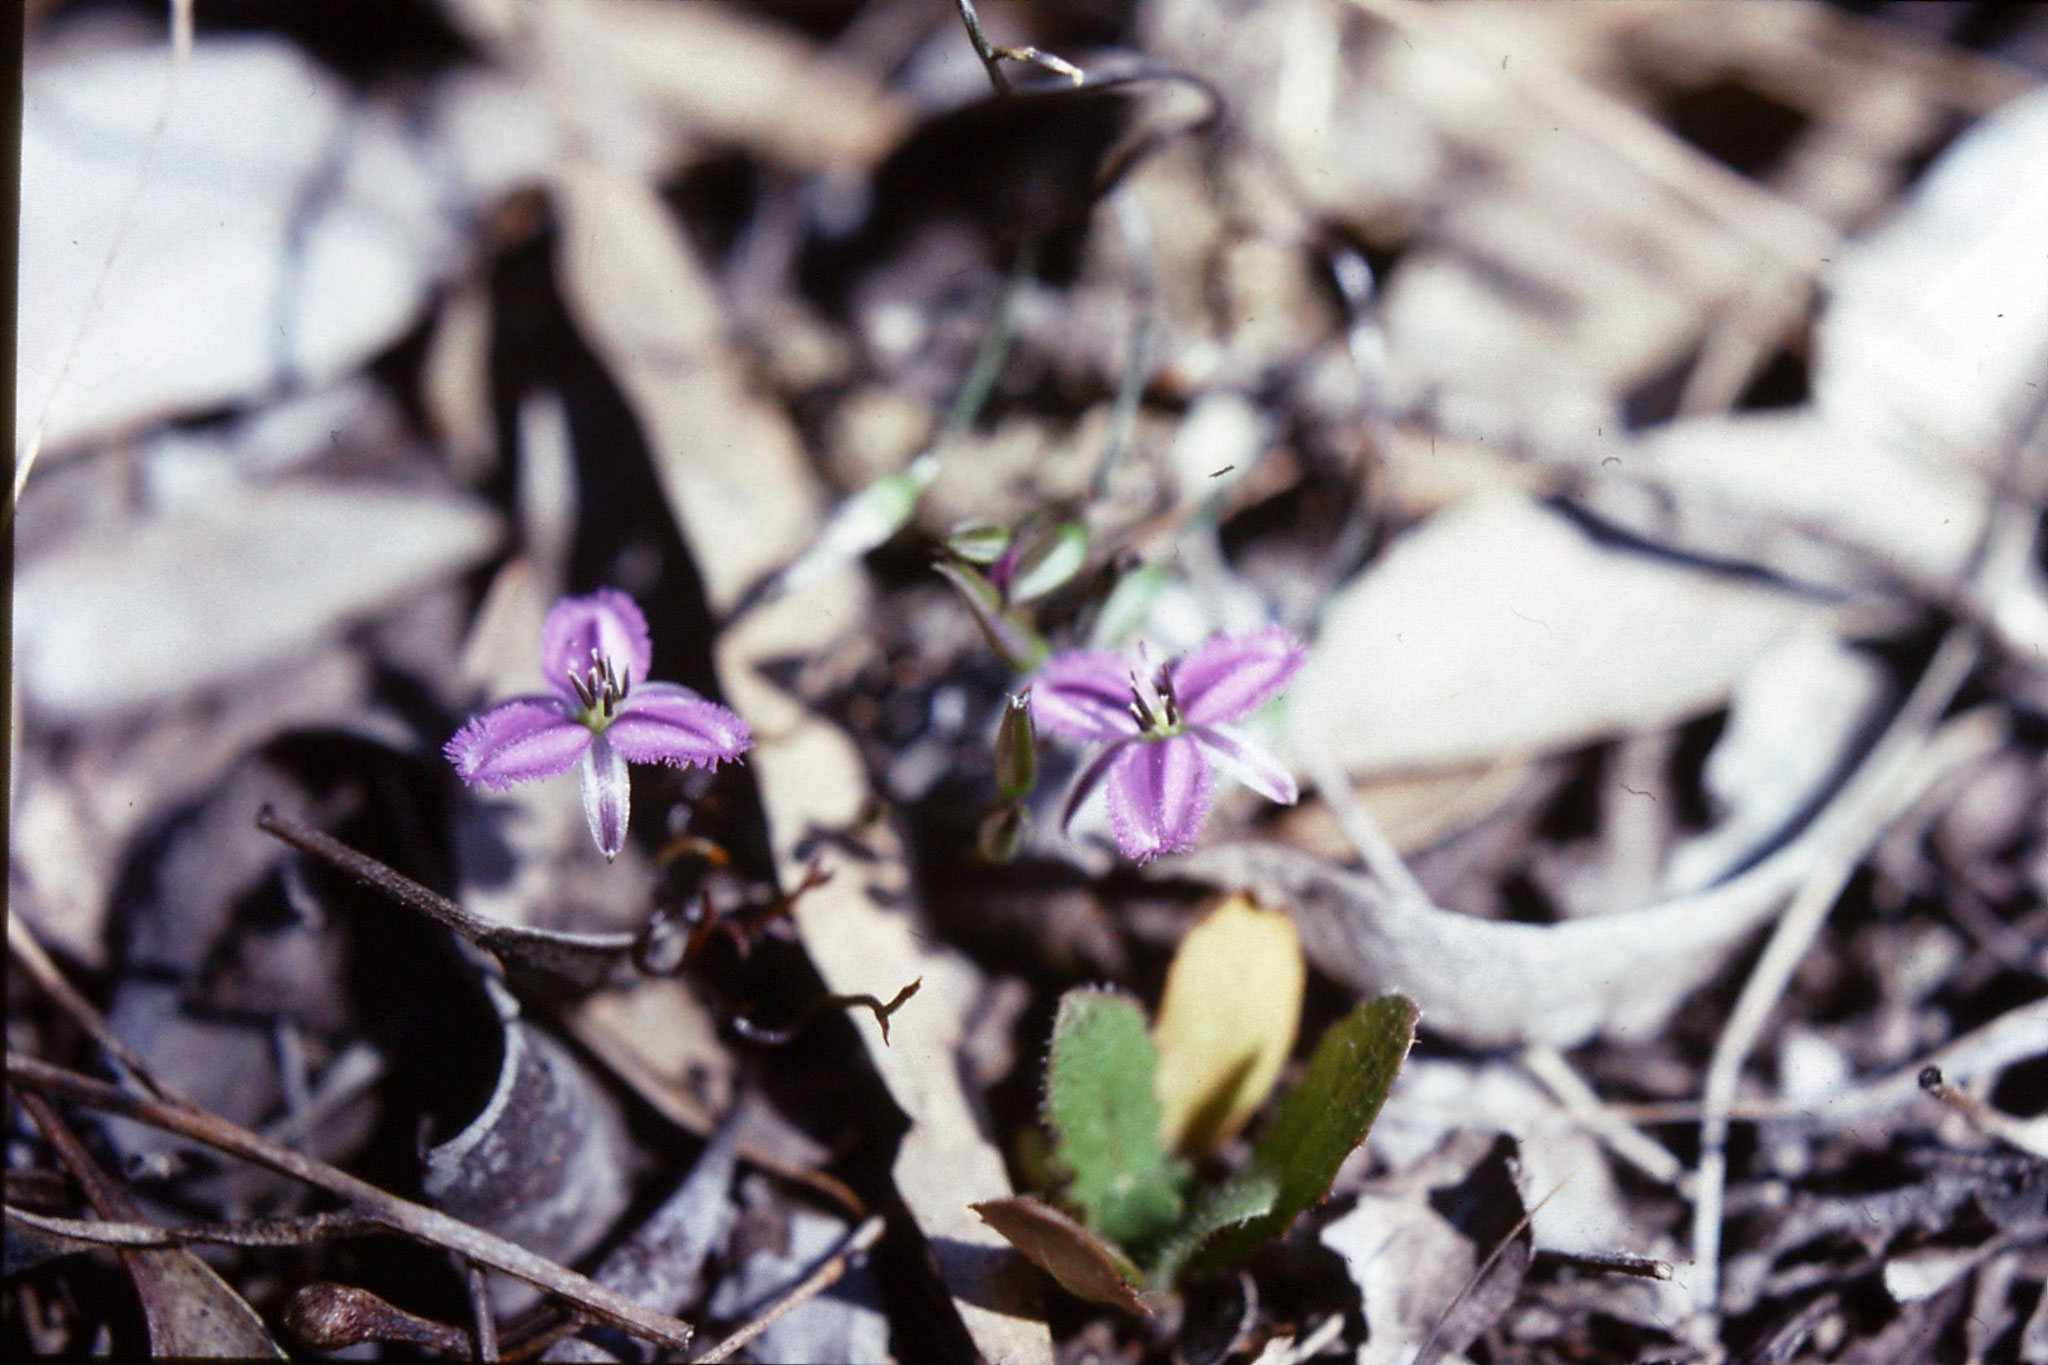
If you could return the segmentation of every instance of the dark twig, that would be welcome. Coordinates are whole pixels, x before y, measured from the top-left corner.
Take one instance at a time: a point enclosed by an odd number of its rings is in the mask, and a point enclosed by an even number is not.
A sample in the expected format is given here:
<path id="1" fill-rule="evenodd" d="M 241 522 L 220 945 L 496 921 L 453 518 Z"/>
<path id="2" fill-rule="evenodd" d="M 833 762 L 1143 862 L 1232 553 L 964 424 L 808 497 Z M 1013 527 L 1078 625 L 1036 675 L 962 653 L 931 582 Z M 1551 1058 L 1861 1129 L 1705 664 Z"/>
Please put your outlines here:
<path id="1" fill-rule="evenodd" d="M 139 1221 L 90 1221 L 35 1213 L 9 1206 L 7 1215 L 56 1236 L 113 1247 L 164 1248 L 203 1244 L 260 1247 L 299 1246 L 361 1236 L 389 1234 L 391 1229 L 378 1221 L 345 1212 L 231 1222 L 201 1222 L 170 1228 Z"/>
<path id="2" fill-rule="evenodd" d="M 816 1296 L 843 1276 L 853 1259 L 873 1246 L 885 1229 L 881 1215 L 874 1215 L 855 1228 L 819 1267 L 762 1314 L 707 1351 L 693 1358 L 692 1365 L 713 1365 L 726 1360 L 758 1338 L 765 1330 L 802 1303 Z"/>
<path id="3" fill-rule="evenodd" d="M 920 976 L 903 987 L 886 1004 L 871 993 L 839 994 L 821 996 L 808 1005 L 793 1023 L 781 1029 L 768 1029 L 737 1016 L 731 1021 L 735 1030 L 750 1041 L 770 1046 L 782 1046 L 791 1041 L 820 1014 L 829 1009 L 843 1009 L 857 1006 L 869 1009 L 881 1029 L 884 1043 L 889 1042 L 890 1016 L 920 990 L 922 980 Z"/>
<path id="4" fill-rule="evenodd" d="M 490 1302 L 484 1268 L 471 1261 L 465 1267 L 465 1280 L 471 1309 L 473 1326 L 474 1359 L 487 1365 L 497 1365 L 501 1358 L 495 1318 Z"/>
<path id="5" fill-rule="evenodd" d="M 21 915 L 7 915 L 8 948 L 13 957 L 59 1009 L 98 1044 L 100 1048 L 148 1092 L 159 1098 L 170 1098 L 167 1092 L 157 1083 L 142 1060 L 112 1030 L 104 1016 L 65 977 L 34 936 Z"/>
<path id="6" fill-rule="evenodd" d="M 957 0 L 957 5 L 971 42 L 997 94 L 1004 96 L 1012 94 L 1010 83 L 1001 68 L 1002 57 L 989 41 L 982 28 L 973 0 Z"/>
<path id="7" fill-rule="evenodd" d="M 358 1213 L 415 1239 L 450 1250 L 569 1301 L 591 1317 L 669 1348 L 686 1346 L 694 1330 L 680 1319 L 645 1307 L 524 1248 L 440 1212 L 403 1199 L 325 1163 L 270 1142 L 217 1115 L 189 1106 L 130 1096 L 108 1084 L 11 1050 L 6 1057 L 6 1078 L 17 1087 L 63 1098 L 183 1136 L 328 1191 L 353 1205 Z"/>

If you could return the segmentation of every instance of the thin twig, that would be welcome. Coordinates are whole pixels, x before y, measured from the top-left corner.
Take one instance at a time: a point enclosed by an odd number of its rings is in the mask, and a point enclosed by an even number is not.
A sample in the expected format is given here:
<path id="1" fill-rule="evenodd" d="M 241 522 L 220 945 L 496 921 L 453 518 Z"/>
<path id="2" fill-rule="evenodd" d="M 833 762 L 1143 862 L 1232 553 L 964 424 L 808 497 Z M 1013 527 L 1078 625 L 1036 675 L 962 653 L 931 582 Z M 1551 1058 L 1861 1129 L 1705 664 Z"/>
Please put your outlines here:
<path id="1" fill-rule="evenodd" d="M 1702 1346 L 1718 1339 L 1719 1264 L 1729 1111 L 1744 1066 L 1777 1003 L 1847 883 L 1888 823 L 1868 818 L 1852 824 L 1841 819 L 1818 841 L 1807 876 L 1775 927 L 1763 953 L 1746 982 L 1714 1048 L 1705 1079 L 1693 1227 L 1695 1337 Z M 1924 761 L 1932 745 L 1926 735 L 1977 662 L 1981 648 L 1973 631 L 1955 626 L 1945 638 L 1907 700 L 1856 776 L 1855 786 L 1888 788 L 1921 780 L 1936 766 Z M 1860 804 L 1842 800 L 1835 809 L 1853 811 Z"/>
<path id="2" fill-rule="evenodd" d="M 1953 1040 L 1918 1061 L 1842 1093 L 1820 1099 L 1762 1098 L 1738 1100 L 1727 1107 L 1727 1116 L 1731 1121 L 1791 1123 L 1813 1128 L 1837 1129 L 1865 1123 L 1876 1117 L 1914 1105 L 1921 1097 L 1917 1074 L 1932 1064 L 1949 1077 L 1966 1079 L 1995 1072 L 2048 1052 L 2048 1000 L 2038 1000 L 2017 1008 Z M 1697 1100 L 1618 1104 L 1611 1107 L 1616 1114 L 1638 1124 L 1692 1123 L 1701 1120 L 1705 1106 Z"/>
<path id="3" fill-rule="evenodd" d="M 1552 1093 L 1571 1115 L 1637 1170 L 1666 1186 L 1677 1186 L 1686 1171 L 1679 1159 L 1662 1145 L 1618 1115 L 1587 1083 L 1556 1048 L 1538 1044 L 1525 1049 L 1521 1059 L 1525 1068 Z"/>
<path id="4" fill-rule="evenodd" d="M 147 1065 L 114 1033 L 104 1015 L 72 985 L 36 939 L 21 914 L 7 915 L 7 935 L 9 951 L 47 996 L 141 1086 L 157 1098 L 172 1098 L 151 1075 Z"/>
<path id="5" fill-rule="evenodd" d="M 1476 1269 L 1436 1320 L 1412 1359 L 1413 1365 L 1429 1365 L 1434 1359 L 1435 1346 L 1440 1333 L 1458 1307 L 1480 1283 L 1507 1249 L 1531 1224 L 1536 1213 L 1553 1199 L 1578 1172 L 1578 1167 L 1573 1167 L 1534 1206 L 1528 1207 Z"/>
<path id="6" fill-rule="evenodd" d="M 1395 897 L 1424 906 L 1434 904 L 1396 847 L 1374 819 L 1354 797 L 1350 783 L 1323 748 L 1306 745 L 1300 756 L 1307 774 L 1370 873 Z"/>
<path id="7" fill-rule="evenodd" d="M 1013 93 L 1009 82 L 1001 67 L 1001 56 L 989 41 L 982 28 L 973 0 L 957 0 L 957 6 L 971 42 L 997 94 L 1005 97 Z"/>
<path id="8" fill-rule="evenodd" d="M 1920 1086 L 1927 1094 L 1960 1116 L 1979 1132 L 2038 1158 L 2048 1160 L 2048 1117 L 2021 1119 L 1997 1109 L 1963 1089 L 1948 1082 L 1938 1067 L 1928 1065 L 1917 1077 Z"/>
<path id="9" fill-rule="evenodd" d="M 305 1245 L 371 1235 L 389 1235 L 393 1229 L 378 1221 L 347 1212 L 229 1222 L 201 1222 L 170 1228 L 135 1220 L 84 1220 L 34 1213 L 10 1205 L 6 1215 L 56 1236 L 113 1247 L 142 1248 L 172 1248 L 201 1244 L 272 1248 Z"/>
<path id="10" fill-rule="evenodd" d="M 497 1365 L 500 1359 L 498 1335 L 494 1313 L 490 1302 L 485 1272 L 482 1266 L 470 1261 L 464 1267 L 464 1276 L 471 1310 L 474 1359 L 487 1365 Z"/>
<path id="11" fill-rule="evenodd" d="M 129 1096 L 109 1084 L 10 1050 L 6 1056 L 6 1076 L 13 1084 L 125 1117 L 193 1140 L 316 1186 L 354 1205 L 357 1212 L 415 1239 L 449 1250 L 567 1300 L 585 1312 L 621 1330 L 668 1347 L 686 1347 L 694 1330 L 679 1318 L 647 1308 L 522 1247 L 445 1214 L 401 1198 L 323 1162 L 272 1143 L 215 1114 L 189 1106 Z"/>
<path id="12" fill-rule="evenodd" d="M 707 1351 L 693 1358 L 692 1365 L 713 1365 L 726 1360 L 760 1336 L 765 1330 L 802 1303 L 816 1296 L 842 1277 L 855 1257 L 867 1251 L 880 1238 L 885 1225 L 881 1215 L 873 1215 L 852 1231 L 820 1266 L 767 1310 Z"/>

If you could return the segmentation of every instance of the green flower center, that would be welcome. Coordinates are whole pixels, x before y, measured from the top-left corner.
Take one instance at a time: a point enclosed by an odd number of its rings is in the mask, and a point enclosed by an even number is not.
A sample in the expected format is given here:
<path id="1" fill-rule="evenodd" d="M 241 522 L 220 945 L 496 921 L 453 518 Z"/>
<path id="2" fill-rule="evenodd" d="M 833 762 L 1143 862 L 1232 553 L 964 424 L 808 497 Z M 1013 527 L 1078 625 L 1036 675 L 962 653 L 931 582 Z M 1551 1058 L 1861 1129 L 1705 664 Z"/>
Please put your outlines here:
<path id="1" fill-rule="evenodd" d="M 575 719 L 595 734 L 601 734 L 613 723 L 630 688 L 630 678 L 620 679 L 609 658 L 592 649 L 590 665 L 582 675 L 570 674 L 569 683 L 580 705 Z"/>

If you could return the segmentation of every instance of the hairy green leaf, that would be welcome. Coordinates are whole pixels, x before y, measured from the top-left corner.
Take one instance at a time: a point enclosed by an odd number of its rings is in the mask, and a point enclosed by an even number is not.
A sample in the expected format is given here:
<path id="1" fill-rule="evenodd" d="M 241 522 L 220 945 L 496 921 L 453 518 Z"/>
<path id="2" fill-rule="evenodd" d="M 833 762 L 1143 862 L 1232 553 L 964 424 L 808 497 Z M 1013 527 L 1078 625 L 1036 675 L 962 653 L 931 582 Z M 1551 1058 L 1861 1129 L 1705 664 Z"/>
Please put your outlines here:
<path id="1" fill-rule="evenodd" d="M 1044 1114 L 1055 1140 L 1054 1158 L 1073 1177 L 1065 1193 L 1091 1229 L 1124 1245 L 1141 1245 L 1166 1233 L 1181 1217 L 1181 1169 L 1169 1158 L 1161 1139 L 1162 1108 L 1155 1091 L 1157 1058 L 1142 1009 L 1129 999 L 1103 991 L 1078 989 L 1063 996 L 1054 1030 L 1047 1072 Z"/>
<path id="2" fill-rule="evenodd" d="M 1271 1175 L 1253 1165 L 1226 1182 L 1212 1188 L 1199 1200 L 1188 1218 L 1164 1243 L 1151 1264 L 1151 1277 L 1154 1284 L 1170 1287 L 1182 1269 L 1211 1238 L 1271 1212 L 1280 1194 L 1279 1186 Z"/>
<path id="3" fill-rule="evenodd" d="M 1261 1177 L 1271 1182 L 1276 1195 L 1269 1210 L 1221 1232 L 1194 1258 L 1194 1269 L 1216 1269 L 1242 1259 L 1266 1241 L 1285 1232 L 1301 1213 L 1325 1197 L 1342 1161 L 1366 1137 L 1413 1042 L 1418 1011 L 1412 1000 L 1389 994 L 1364 1003 L 1324 1033 L 1299 1084 L 1284 1098 L 1279 1113 L 1259 1142 L 1244 1179 Z"/>

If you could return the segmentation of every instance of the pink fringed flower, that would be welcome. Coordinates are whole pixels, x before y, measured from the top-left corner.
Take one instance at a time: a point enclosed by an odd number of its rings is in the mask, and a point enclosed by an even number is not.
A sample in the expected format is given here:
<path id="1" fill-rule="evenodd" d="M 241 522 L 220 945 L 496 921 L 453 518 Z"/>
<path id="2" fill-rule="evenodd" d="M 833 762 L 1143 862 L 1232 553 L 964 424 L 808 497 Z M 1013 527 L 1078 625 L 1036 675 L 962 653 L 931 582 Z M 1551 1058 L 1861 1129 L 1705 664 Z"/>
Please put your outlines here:
<path id="1" fill-rule="evenodd" d="M 752 744 L 749 729 L 739 715 L 677 684 L 644 682 L 652 656 L 646 619 L 630 595 L 607 587 L 589 596 L 562 599 L 549 611 L 542 628 L 542 669 L 554 692 L 511 698 L 472 718 L 445 746 L 446 755 L 466 783 L 494 791 L 562 773 L 580 762 L 584 805 L 591 832 L 608 861 L 623 847 L 629 816 L 628 762 L 713 766 L 738 757 Z"/>
<path id="2" fill-rule="evenodd" d="M 1071 740 L 1108 745 L 1084 767 L 1065 806 L 1068 821 L 1095 789 L 1106 784 L 1109 814 L 1116 839 L 1125 855 L 1139 862 L 1192 847 L 1201 832 L 1213 794 L 1213 764 L 1273 801 L 1291 805 L 1299 792 L 1288 770 L 1265 747 L 1228 724 L 1254 712 L 1284 689 L 1304 660 L 1305 646 L 1276 625 L 1242 636 L 1215 636 L 1182 658 L 1148 671 L 1118 655 L 1099 651 L 1068 651 L 1050 658 L 1032 681 L 1034 718 L 1043 729 Z"/>

